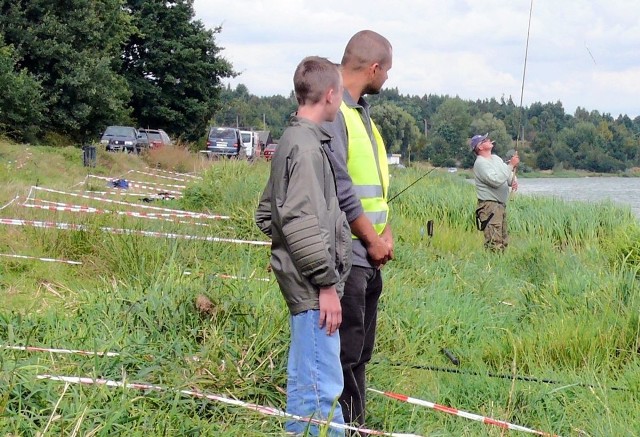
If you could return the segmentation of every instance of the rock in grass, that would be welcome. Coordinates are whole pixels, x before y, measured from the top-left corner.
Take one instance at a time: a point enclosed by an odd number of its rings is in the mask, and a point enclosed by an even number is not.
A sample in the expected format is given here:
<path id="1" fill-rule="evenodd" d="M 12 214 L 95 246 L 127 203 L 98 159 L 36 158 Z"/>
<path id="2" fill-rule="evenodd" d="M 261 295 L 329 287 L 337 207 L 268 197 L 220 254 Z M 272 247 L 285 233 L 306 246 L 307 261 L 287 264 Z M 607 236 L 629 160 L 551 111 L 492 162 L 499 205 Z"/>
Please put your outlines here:
<path id="1" fill-rule="evenodd" d="M 196 297 L 195 304 L 196 308 L 200 313 L 206 315 L 213 316 L 217 313 L 215 306 L 207 296 L 201 294 Z"/>

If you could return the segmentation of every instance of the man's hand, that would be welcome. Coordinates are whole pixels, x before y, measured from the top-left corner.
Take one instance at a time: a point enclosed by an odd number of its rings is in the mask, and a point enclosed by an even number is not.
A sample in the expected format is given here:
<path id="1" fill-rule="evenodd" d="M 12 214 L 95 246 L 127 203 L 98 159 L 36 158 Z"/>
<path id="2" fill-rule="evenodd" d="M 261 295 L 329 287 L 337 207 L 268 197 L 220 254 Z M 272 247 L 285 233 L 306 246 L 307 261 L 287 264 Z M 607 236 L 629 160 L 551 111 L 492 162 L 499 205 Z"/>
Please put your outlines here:
<path id="1" fill-rule="evenodd" d="M 514 176 L 513 180 L 511 185 L 512 191 L 517 191 L 518 187 L 518 184 L 517 177 Z"/>
<path id="2" fill-rule="evenodd" d="M 389 224 L 387 224 L 381 235 L 381 237 L 386 243 L 389 249 L 389 254 L 387 262 L 393 259 L 394 259 L 394 247 L 393 236 L 391 230 L 391 228 Z"/>
<path id="3" fill-rule="evenodd" d="M 392 256 L 392 246 L 390 249 L 389 243 L 382 238 L 383 237 L 379 237 L 366 247 L 369 258 L 374 267 L 380 267 L 390 260 Z"/>
<path id="4" fill-rule="evenodd" d="M 365 214 L 363 213 L 354 220 L 350 225 L 353 234 L 357 236 L 363 243 L 366 248 L 369 260 L 374 267 L 380 267 L 386 263 L 392 256 L 392 247 L 391 250 L 387 241 L 386 241 L 377 234 L 373 226 Z"/>
<path id="5" fill-rule="evenodd" d="M 520 159 L 517 153 L 517 151 L 514 156 L 509 160 L 509 164 L 514 168 L 517 167 L 520 161 Z"/>
<path id="6" fill-rule="evenodd" d="M 336 331 L 337 331 L 342 321 L 342 313 L 341 304 L 335 286 L 327 287 L 320 288 L 319 297 L 320 314 L 319 321 L 319 327 L 321 328 L 326 327 L 327 335 L 331 335 Z"/>

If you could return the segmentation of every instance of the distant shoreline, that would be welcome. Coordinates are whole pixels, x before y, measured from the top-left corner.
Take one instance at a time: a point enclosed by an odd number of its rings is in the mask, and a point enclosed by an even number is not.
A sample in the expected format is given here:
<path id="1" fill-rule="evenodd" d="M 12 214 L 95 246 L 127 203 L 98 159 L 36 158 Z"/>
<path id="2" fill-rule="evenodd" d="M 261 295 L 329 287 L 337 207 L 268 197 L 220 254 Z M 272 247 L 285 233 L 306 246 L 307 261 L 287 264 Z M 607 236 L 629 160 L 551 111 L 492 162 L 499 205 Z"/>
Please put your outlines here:
<path id="1" fill-rule="evenodd" d="M 640 177 L 640 170 L 634 168 L 633 169 L 618 173 L 602 173 L 590 172 L 582 170 L 568 170 L 552 171 L 554 170 L 542 171 L 538 170 L 526 172 L 518 171 L 517 175 L 519 179 L 534 178 L 582 178 L 601 177 L 605 178 L 610 177 L 624 177 L 635 178 Z M 473 178 L 473 173 L 472 169 L 459 169 L 457 173 L 467 178 Z"/>

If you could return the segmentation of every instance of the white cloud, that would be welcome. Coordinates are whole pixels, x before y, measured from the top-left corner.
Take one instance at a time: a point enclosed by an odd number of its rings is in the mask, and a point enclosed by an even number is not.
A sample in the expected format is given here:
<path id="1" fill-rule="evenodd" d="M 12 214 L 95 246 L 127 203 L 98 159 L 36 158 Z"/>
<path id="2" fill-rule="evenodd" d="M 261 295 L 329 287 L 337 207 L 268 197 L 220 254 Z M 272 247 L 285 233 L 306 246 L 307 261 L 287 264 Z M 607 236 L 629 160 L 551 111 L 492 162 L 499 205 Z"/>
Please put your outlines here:
<path id="1" fill-rule="evenodd" d="M 408 0 L 396 3 L 380 0 L 327 0 L 320 2 L 305 0 L 195 0 L 196 18 L 202 20 L 209 29 L 222 24 L 222 32 L 216 36 L 217 44 L 225 48 L 223 54 L 242 75 L 227 82 L 233 86 L 243 82 L 251 93 L 259 95 L 288 95 L 292 88 L 292 74 L 297 63 L 307 55 L 322 55 L 339 62 L 345 44 L 353 33 L 362 29 L 373 29 L 386 36 L 394 47 L 394 64 L 386 87 L 397 87 L 402 94 L 447 94 L 469 99 L 512 97 L 517 104 L 520 100 L 530 0 Z M 574 0 L 570 2 L 535 0 L 533 8 L 523 103 L 561 101 L 569 114 L 578 106 L 616 116 L 622 112 L 632 117 L 640 116 L 640 28 L 637 0 Z"/>

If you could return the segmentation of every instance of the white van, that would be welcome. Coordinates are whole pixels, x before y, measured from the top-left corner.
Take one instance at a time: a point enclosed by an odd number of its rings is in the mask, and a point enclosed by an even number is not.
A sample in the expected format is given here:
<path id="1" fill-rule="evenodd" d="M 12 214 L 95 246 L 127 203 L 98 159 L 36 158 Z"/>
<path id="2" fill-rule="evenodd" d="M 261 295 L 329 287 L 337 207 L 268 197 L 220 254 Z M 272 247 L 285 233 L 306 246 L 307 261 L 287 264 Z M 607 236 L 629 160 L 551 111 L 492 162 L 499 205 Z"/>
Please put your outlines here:
<path id="1" fill-rule="evenodd" d="M 242 141 L 246 154 L 247 158 L 251 158 L 253 156 L 255 145 L 257 141 L 257 134 L 256 132 L 240 130 Z"/>

